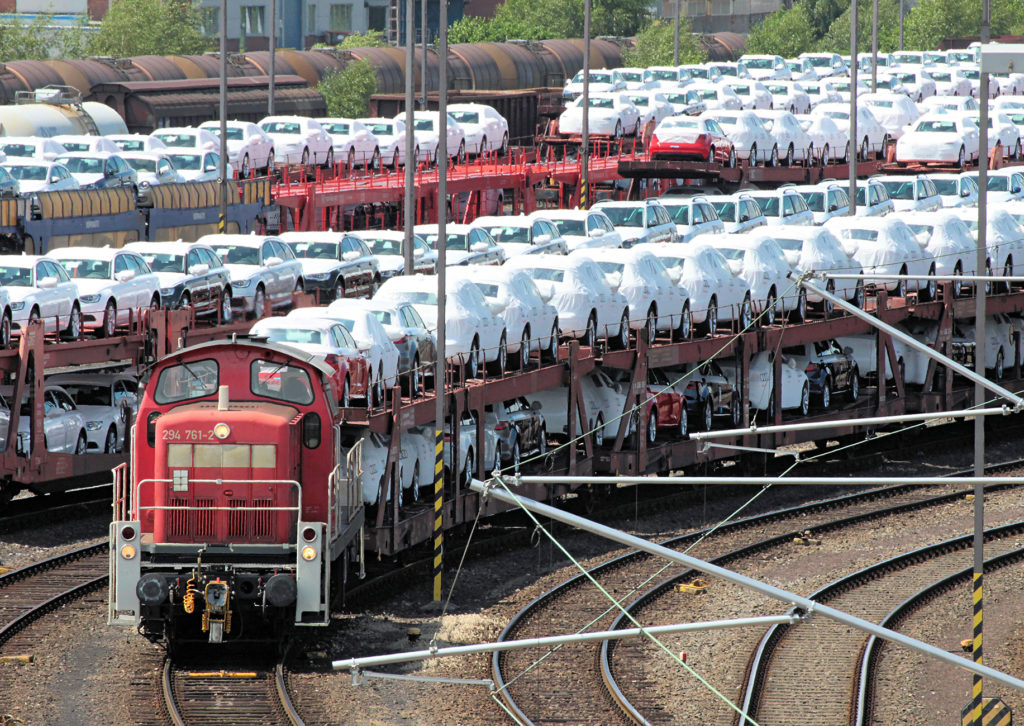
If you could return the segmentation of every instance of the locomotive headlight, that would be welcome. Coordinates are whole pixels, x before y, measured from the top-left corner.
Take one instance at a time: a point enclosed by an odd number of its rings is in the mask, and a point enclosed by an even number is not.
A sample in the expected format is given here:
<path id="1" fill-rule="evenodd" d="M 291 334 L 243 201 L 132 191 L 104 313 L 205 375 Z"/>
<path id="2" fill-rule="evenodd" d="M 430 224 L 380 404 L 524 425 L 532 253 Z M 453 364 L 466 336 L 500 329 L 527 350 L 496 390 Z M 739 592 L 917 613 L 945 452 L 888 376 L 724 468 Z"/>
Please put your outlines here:
<path id="1" fill-rule="evenodd" d="M 307 561 L 311 561 L 315 559 L 317 555 L 317 552 L 315 548 L 311 546 L 307 546 L 302 549 L 301 554 L 302 558 Z"/>
<path id="2" fill-rule="evenodd" d="M 225 423 L 219 423 L 214 426 L 213 432 L 216 438 L 223 440 L 229 436 L 231 431 L 229 426 Z"/>
<path id="3" fill-rule="evenodd" d="M 136 548 L 132 545 L 126 544 L 121 547 L 120 553 L 123 558 L 127 560 L 130 560 L 134 558 L 136 554 Z"/>

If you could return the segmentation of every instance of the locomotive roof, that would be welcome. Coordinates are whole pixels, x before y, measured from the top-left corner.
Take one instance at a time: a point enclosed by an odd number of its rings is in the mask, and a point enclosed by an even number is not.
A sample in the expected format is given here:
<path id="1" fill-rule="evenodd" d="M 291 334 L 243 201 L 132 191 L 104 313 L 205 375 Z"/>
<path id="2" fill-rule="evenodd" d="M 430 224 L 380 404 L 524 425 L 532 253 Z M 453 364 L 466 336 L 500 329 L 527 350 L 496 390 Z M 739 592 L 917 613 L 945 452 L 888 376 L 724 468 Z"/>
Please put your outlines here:
<path id="1" fill-rule="evenodd" d="M 259 341 L 248 339 L 236 339 L 232 338 L 205 342 L 183 348 L 158 361 L 158 365 L 169 361 L 182 358 L 196 352 L 205 351 L 227 346 L 243 346 L 272 352 L 294 358 L 315 368 L 324 375 L 328 377 L 334 375 L 334 369 L 317 356 L 292 347 L 275 343 Z"/>

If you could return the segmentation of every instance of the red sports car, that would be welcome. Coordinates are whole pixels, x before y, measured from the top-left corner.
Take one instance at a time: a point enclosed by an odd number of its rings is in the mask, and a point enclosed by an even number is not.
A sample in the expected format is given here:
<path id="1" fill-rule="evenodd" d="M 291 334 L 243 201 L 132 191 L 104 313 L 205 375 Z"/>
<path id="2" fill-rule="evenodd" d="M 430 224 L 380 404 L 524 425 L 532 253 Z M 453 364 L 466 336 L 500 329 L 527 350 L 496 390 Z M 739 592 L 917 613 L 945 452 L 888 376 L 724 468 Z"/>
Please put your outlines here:
<path id="1" fill-rule="evenodd" d="M 651 139 L 649 149 L 653 159 L 694 159 L 706 161 L 710 163 L 720 163 L 728 167 L 734 167 L 736 163 L 736 155 L 733 145 L 717 122 L 712 119 L 672 116 L 662 121 L 655 130 Z"/>

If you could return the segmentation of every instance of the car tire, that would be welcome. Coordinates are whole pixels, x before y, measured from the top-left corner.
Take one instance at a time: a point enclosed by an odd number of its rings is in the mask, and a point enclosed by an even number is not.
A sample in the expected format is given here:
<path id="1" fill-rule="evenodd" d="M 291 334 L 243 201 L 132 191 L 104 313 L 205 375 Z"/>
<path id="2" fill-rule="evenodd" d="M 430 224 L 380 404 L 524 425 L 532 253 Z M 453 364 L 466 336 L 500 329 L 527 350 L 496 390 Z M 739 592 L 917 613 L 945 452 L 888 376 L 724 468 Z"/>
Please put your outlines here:
<path id="1" fill-rule="evenodd" d="M 511 468 L 512 473 L 519 473 L 521 461 L 521 452 L 518 440 L 513 443 L 511 455 L 510 470 Z"/>
<path id="2" fill-rule="evenodd" d="M 748 291 L 741 305 L 739 324 L 740 330 L 743 331 L 747 329 L 751 326 L 753 317 L 752 314 L 752 302 Z"/>
<path id="3" fill-rule="evenodd" d="M 379 170 L 381 166 L 381 156 L 379 148 L 375 147 L 370 160 L 370 169 L 375 170 Z"/>
<path id="4" fill-rule="evenodd" d="M 544 352 L 543 358 L 550 362 L 556 362 L 558 357 L 558 349 L 559 345 L 557 319 L 553 324 L 548 341 L 548 345 Z"/>
<path id="5" fill-rule="evenodd" d="M 827 166 L 829 162 L 829 148 L 828 144 L 825 144 L 822 149 L 820 157 L 820 166 Z"/>
<path id="6" fill-rule="evenodd" d="M 479 145 L 477 155 L 479 157 L 483 156 L 487 150 L 487 137 L 483 136 Z"/>
<path id="7" fill-rule="evenodd" d="M 848 388 L 848 396 L 851 403 L 856 403 L 859 397 L 859 369 L 854 365 L 851 374 L 850 384 Z"/>
<path id="8" fill-rule="evenodd" d="M 712 336 L 716 334 L 718 325 L 718 310 L 716 297 L 712 296 L 710 300 L 704 324 L 703 324 L 705 336 Z"/>
<path id="9" fill-rule="evenodd" d="M 473 450 L 470 448 L 467 452 L 463 474 L 463 481 L 464 487 L 468 490 L 474 474 L 474 461 Z"/>
<path id="10" fill-rule="evenodd" d="M 69 315 L 68 325 L 65 331 L 65 339 L 70 340 L 76 340 L 80 338 L 82 333 L 82 318 L 80 308 L 76 302 L 73 306 Z"/>
<path id="11" fill-rule="evenodd" d="M 465 366 L 465 375 L 467 379 L 477 378 L 479 376 L 480 360 L 480 352 L 479 339 L 475 337 L 472 342 Z"/>
<path id="12" fill-rule="evenodd" d="M 907 280 L 903 279 L 897 280 L 897 285 L 894 294 L 895 297 L 906 298 L 907 294 Z M 903 275 L 907 275 L 907 269 L 905 266 L 900 268 L 899 274 Z"/>
<path id="13" fill-rule="evenodd" d="M 272 148 L 269 152 L 265 167 L 265 172 L 267 176 L 272 176 L 275 171 L 275 152 Z"/>
<path id="14" fill-rule="evenodd" d="M 524 371 L 528 369 L 530 357 L 530 348 L 531 342 L 529 326 L 525 326 L 521 338 L 518 364 L 519 370 Z"/>
<path id="15" fill-rule="evenodd" d="M 346 289 L 345 282 L 343 278 L 339 277 L 333 289 L 333 300 L 339 300 L 344 298 Z"/>
<path id="16" fill-rule="evenodd" d="M 805 322 L 807 318 L 807 305 L 808 307 L 806 289 L 801 287 L 797 293 L 797 302 L 789 317 L 791 321 L 796 323 Z"/>
<path id="17" fill-rule="evenodd" d="M 770 158 L 766 160 L 766 165 L 774 168 L 779 166 L 778 150 L 777 145 L 773 145 L 772 149 L 770 153 Z"/>
<path id="18" fill-rule="evenodd" d="M 507 131 L 503 136 L 499 153 L 502 156 L 508 156 L 509 152 L 509 137 Z"/>
<path id="19" fill-rule="evenodd" d="M 688 434 L 688 418 L 685 401 L 681 403 L 681 410 L 679 424 L 677 431 L 678 434 L 681 439 L 687 438 Z"/>
<path id="20" fill-rule="evenodd" d="M 12 316 L 9 310 L 3 313 L 2 321 L 0 321 L 0 349 L 8 349 L 11 347 L 12 339 Z"/>
<path id="21" fill-rule="evenodd" d="M 423 376 L 420 359 L 417 354 L 413 359 L 411 369 L 407 375 L 409 396 L 411 399 L 418 397 L 422 391 L 423 383 Z"/>
<path id="22" fill-rule="evenodd" d="M 117 436 L 116 427 L 110 426 L 105 436 L 103 453 L 108 454 L 113 454 L 117 453 Z"/>
<path id="23" fill-rule="evenodd" d="M 727 162 L 727 167 L 731 169 L 736 168 L 737 162 L 735 148 L 731 146 L 730 150 L 729 155 Z"/>
<path id="24" fill-rule="evenodd" d="M 617 121 L 614 131 L 614 139 L 617 141 L 621 140 L 623 133 L 623 129 L 621 121 Z"/>
<path id="25" fill-rule="evenodd" d="M 864 284 L 863 280 L 857 280 L 855 287 L 854 297 L 851 301 L 857 308 L 863 309 L 864 305 L 865 295 Z"/>
<path id="26" fill-rule="evenodd" d="M 218 301 L 221 321 L 223 323 L 228 323 L 232 321 L 233 317 L 233 313 L 231 301 L 231 294 L 229 288 L 225 288 L 221 290 Z"/>
<path id="27" fill-rule="evenodd" d="M 701 427 L 703 431 L 711 431 L 713 424 L 713 406 L 710 396 L 701 402 Z"/>
<path id="28" fill-rule="evenodd" d="M 793 167 L 795 164 L 795 154 L 793 144 L 789 144 L 787 150 L 784 162 L 784 166 L 789 167 Z"/>
<path id="29" fill-rule="evenodd" d="M 757 156 L 757 146 L 756 142 L 751 145 L 751 148 L 748 157 L 748 166 L 752 167 L 757 165 L 758 161 Z"/>
<path id="30" fill-rule="evenodd" d="M 923 292 L 921 295 L 921 299 L 925 301 L 934 301 L 937 297 L 937 281 L 933 279 L 928 279 Z M 936 267 L 933 262 L 928 271 L 929 276 L 936 276 Z"/>
<path id="31" fill-rule="evenodd" d="M 97 331 L 100 337 L 112 338 L 116 333 L 117 323 L 117 308 L 116 303 L 113 299 L 109 299 L 104 309 L 102 326 Z"/>
<path id="32" fill-rule="evenodd" d="M 965 147 L 961 146 L 958 153 L 957 164 L 957 169 L 964 170 L 966 167 L 966 158 Z"/>
<path id="33" fill-rule="evenodd" d="M 658 319 L 657 310 L 654 304 L 652 303 L 647 312 L 645 324 L 645 328 L 647 332 L 648 342 L 649 346 L 654 343 L 657 335 L 657 323 Z"/>
<path id="34" fill-rule="evenodd" d="M 954 298 L 960 297 L 963 293 L 963 281 L 957 278 L 963 274 L 962 265 L 959 261 L 955 264 L 954 271 L 954 278 L 952 282 L 952 293 Z"/>
<path id="35" fill-rule="evenodd" d="M 455 159 L 455 163 L 460 164 L 466 164 L 468 159 L 467 153 L 464 140 L 460 142 L 460 144 Z"/>
<path id="36" fill-rule="evenodd" d="M 870 147 L 868 137 L 865 136 L 862 141 L 860 155 L 860 160 L 865 162 L 869 160 L 870 152 Z"/>
<path id="37" fill-rule="evenodd" d="M 776 318 L 776 307 L 777 301 L 774 288 L 768 292 L 765 302 L 765 307 L 763 321 L 765 325 L 774 325 Z"/>
<path id="38" fill-rule="evenodd" d="M 588 318 L 583 339 L 581 340 L 582 345 L 592 348 L 596 346 L 597 340 L 597 327 L 596 314 L 593 310 Z"/>
<path id="39" fill-rule="evenodd" d="M 806 417 L 809 413 L 810 407 L 809 398 L 810 400 L 809 386 L 806 382 L 802 385 L 800 404 L 800 409 L 801 415 Z"/>
<path id="40" fill-rule="evenodd" d="M 646 442 L 648 446 L 653 445 L 657 439 L 657 411 L 656 407 L 652 405 L 649 410 L 649 411 L 646 423 L 645 433 L 647 438 Z"/>
<path id="41" fill-rule="evenodd" d="M 1004 355 L 1001 347 L 997 353 L 994 368 L 995 380 L 1003 380 L 1005 373 Z"/>
<path id="42" fill-rule="evenodd" d="M 675 334 L 676 341 L 685 340 L 689 340 L 692 334 L 692 317 L 690 312 L 689 301 L 687 301 L 682 308 L 679 318 L 679 324 L 676 329 Z"/>
<path id="43" fill-rule="evenodd" d="M 593 432 L 594 438 L 594 446 L 599 447 L 604 447 L 604 425 L 603 414 L 599 412 L 596 418 Z"/>
<path id="44" fill-rule="evenodd" d="M 396 148 L 393 155 L 392 162 L 390 166 L 392 171 L 395 173 L 397 173 L 399 169 L 399 151 L 396 146 Z"/>
<path id="45" fill-rule="evenodd" d="M 350 380 L 347 375 L 344 380 L 339 403 L 341 407 L 347 408 L 351 406 L 351 397 Z"/>
<path id="46" fill-rule="evenodd" d="M 179 309 L 182 309 L 191 306 L 191 297 L 189 292 L 185 291 L 182 295 L 179 301 Z"/>
<path id="47" fill-rule="evenodd" d="M 507 347 L 507 339 L 504 331 L 499 339 L 498 350 L 498 354 L 496 359 L 492 364 L 494 373 L 499 376 L 503 375 L 508 370 Z"/>
<path id="48" fill-rule="evenodd" d="M 84 430 L 79 433 L 74 452 L 75 455 L 85 455 L 88 450 L 87 436 Z"/>
<path id="49" fill-rule="evenodd" d="M 616 341 L 616 346 L 620 349 L 627 349 L 629 346 L 629 316 L 628 309 L 625 309 L 620 319 L 620 325 Z"/>
<path id="50" fill-rule="evenodd" d="M 709 164 L 715 164 L 715 150 L 714 146 L 709 146 L 709 150 L 705 161 Z"/>
<path id="51" fill-rule="evenodd" d="M 304 167 L 308 166 L 309 162 L 309 148 L 304 148 L 300 158 L 300 166 Z"/>
<path id="52" fill-rule="evenodd" d="M 822 386 L 822 390 L 820 395 L 821 401 L 821 408 L 824 410 L 828 410 L 831 406 L 831 380 L 827 375 Z"/>
<path id="53" fill-rule="evenodd" d="M 245 154 L 243 157 L 240 167 L 240 174 L 243 179 L 245 179 L 249 177 L 251 170 L 249 155 Z"/>
<path id="54" fill-rule="evenodd" d="M 254 294 L 254 305 L 252 315 L 254 320 L 258 320 L 262 318 L 266 315 L 266 296 L 265 291 L 262 285 L 258 285 Z"/>
<path id="55" fill-rule="evenodd" d="M 322 168 L 329 170 L 334 166 L 334 157 L 333 146 L 327 150 L 324 163 Z"/>

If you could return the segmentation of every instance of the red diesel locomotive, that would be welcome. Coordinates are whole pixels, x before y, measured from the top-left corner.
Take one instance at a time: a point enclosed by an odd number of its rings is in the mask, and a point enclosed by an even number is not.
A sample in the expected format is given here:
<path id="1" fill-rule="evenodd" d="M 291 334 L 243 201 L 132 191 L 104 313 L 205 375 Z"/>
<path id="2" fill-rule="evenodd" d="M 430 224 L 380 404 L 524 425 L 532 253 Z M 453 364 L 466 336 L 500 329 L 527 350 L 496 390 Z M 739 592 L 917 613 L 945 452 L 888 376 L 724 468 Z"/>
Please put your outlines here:
<path id="1" fill-rule="evenodd" d="M 130 468 L 115 469 L 115 510 L 110 532 L 110 624 L 136 626 L 152 640 L 204 639 L 222 643 L 285 625 L 312 626 L 328 624 L 332 593 L 343 587 L 350 563 L 358 562 L 363 512 L 357 451 L 343 456 L 332 367 L 298 350 L 255 340 L 229 340 L 187 347 L 161 360 L 152 368 L 133 430 Z"/>

